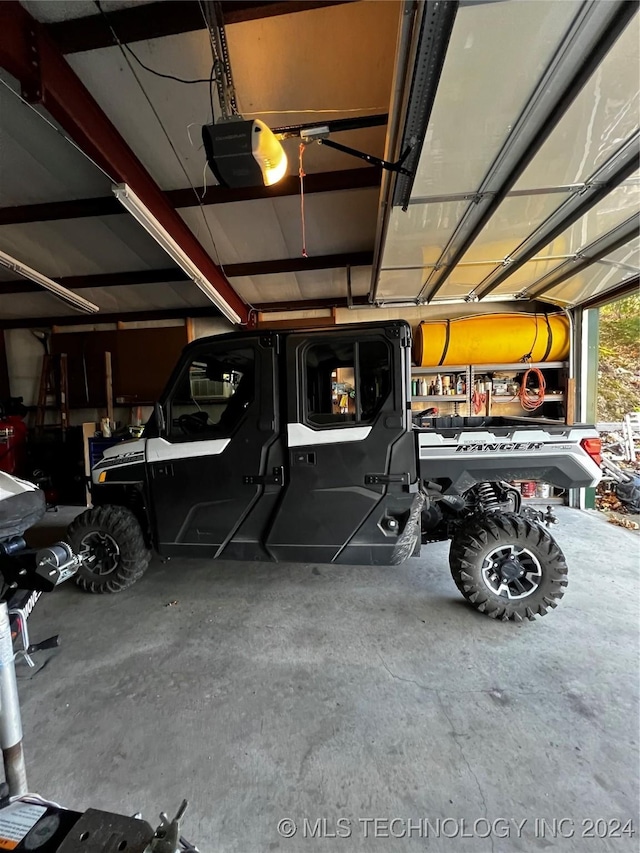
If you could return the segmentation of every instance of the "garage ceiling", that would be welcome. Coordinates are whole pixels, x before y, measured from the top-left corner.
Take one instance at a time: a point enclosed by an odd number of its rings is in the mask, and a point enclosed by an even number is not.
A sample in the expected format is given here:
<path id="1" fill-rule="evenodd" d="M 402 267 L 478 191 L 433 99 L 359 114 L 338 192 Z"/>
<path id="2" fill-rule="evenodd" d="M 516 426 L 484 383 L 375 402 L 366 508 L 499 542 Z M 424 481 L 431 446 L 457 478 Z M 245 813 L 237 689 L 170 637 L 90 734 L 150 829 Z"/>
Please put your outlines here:
<path id="1" fill-rule="evenodd" d="M 114 128 L 188 230 L 189 238 L 217 265 L 243 303 L 261 310 L 348 304 L 417 304 L 456 301 L 542 299 L 568 306 L 633 285 L 640 270 L 637 220 L 640 186 L 638 171 L 638 19 L 636 4 L 507 0 L 442 4 L 375 0 L 348 2 L 222 2 L 239 112 L 276 128 L 345 119 L 365 125 L 331 135 L 338 142 L 393 160 L 410 141 L 415 179 L 403 182 L 360 161 L 320 145 L 309 145 L 304 156 L 307 259 L 303 257 L 297 138 L 285 139 L 290 175 L 276 187 L 237 192 L 216 186 L 205 164 L 199 128 L 212 120 L 208 83 L 184 84 L 149 73 L 136 60 L 161 73 L 207 81 L 211 68 L 211 50 L 201 4 L 194 2 L 102 2 L 102 15 L 94 2 L 47 2 L 0 3 L 4 22 L 28 13 L 97 103 L 103 120 Z M 104 316 L 185 316 L 216 311 L 209 301 L 111 195 L 111 182 L 122 180 L 86 142 L 58 123 L 37 78 L 18 79 L 9 27 L 0 28 L 0 236 L 0 249 L 98 303 Z M 0 320 L 7 326 L 79 319 L 75 312 L 36 285 L 7 273 L 0 276 Z M 74 136 L 86 154 L 74 147 L 68 137 Z"/>

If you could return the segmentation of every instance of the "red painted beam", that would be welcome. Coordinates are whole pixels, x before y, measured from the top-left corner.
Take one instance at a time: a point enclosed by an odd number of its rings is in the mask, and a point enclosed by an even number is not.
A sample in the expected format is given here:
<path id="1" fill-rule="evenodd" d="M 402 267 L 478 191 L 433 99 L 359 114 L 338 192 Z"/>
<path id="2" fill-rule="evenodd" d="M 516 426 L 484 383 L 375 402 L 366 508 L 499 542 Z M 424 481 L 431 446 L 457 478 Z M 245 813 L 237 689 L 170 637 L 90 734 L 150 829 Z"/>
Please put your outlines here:
<path id="1" fill-rule="evenodd" d="M 0 65 L 20 81 L 25 99 L 42 105 L 87 155 L 106 171 L 114 181 L 127 183 L 228 304 L 245 322 L 248 318 L 248 309 L 160 189 L 60 53 L 42 25 L 35 21 L 16 0 L 0 1 Z"/>
<path id="2" fill-rule="evenodd" d="M 255 310 L 263 313 L 305 310 L 323 309 L 332 308 L 346 308 L 350 306 L 346 297 L 330 297 L 328 298 L 321 298 L 288 302 L 281 302 L 257 303 L 253 306 Z M 370 305 L 367 295 L 352 297 L 352 306 L 366 306 Z"/>
<path id="3" fill-rule="evenodd" d="M 114 196 L 83 199 L 10 206 L 0 208 L 0 225 L 20 224 L 113 215 L 121 214 L 125 212 L 123 207 Z"/>
<path id="4" fill-rule="evenodd" d="M 230 277 L 234 277 L 258 275 L 269 275 L 300 272 L 315 270 L 338 269 L 350 266 L 356 267 L 372 265 L 373 252 L 369 250 L 357 252 L 340 253 L 328 255 L 289 258 L 266 261 L 239 263 L 225 266 L 225 272 Z"/>
<path id="5" fill-rule="evenodd" d="M 288 258 L 274 260 L 232 264 L 225 265 L 225 273 L 230 278 L 255 275 L 269 275 L 316 270 L 336 269 L 371 265 L 373 254 L 371 250 L 356 252 L 351 252 L 317 256 Z M 161 269 L 61 277 L 54 280 L 58 283 L 71 290 L 90 288 L 104 288 L 188 281 L 186 274 L 177 267 Z M 40 285 L 23 279 L 0 283 L 0 295 L 20 294 L 32 292 L 41 292 Z"/>
<path id="6" fill-rule="evenodd" d="M 370 249 L 366 251 L 341 253 L 306 257 L 299 256 L 291 258 L 225 265 L 225 273 L 230 278 L 255 275 L 269 275 L 316 270 L 336 269 L 371 265 L 373 253 Z M 166 283 L 176 283 L 190 280 L 178 266 L 170 268 L 99 274 L 68 276 L 55 279 L 56 282 L 71 290 L 94 288 L 128 287 L 140 285 Z M 41 292 L 40 285 L 23 279 L 0 283 L 0 296 L 37 292 Z"/>
<path id="7" fill-rule="evenodd" d="M 66 276 L 56 280 L 72 291 L 89 288 L 104 288 L 142 285 L 149 284 L 185 282 L 190 280 L 178 266 L 174 267 L 152 270 L 141 270 L 129 272 L 108 273 L 74 276 Z M 0 282 L 0 297 L 13 294 L 37 293 L 44 292 L 38 284 L 21 278 L 14 281 Z"/>
<path id="8" fill-rule="evenodd" d="M 46 328 L 70 325 L 78 326 L 85 325 L 89 328 L 102 323 L 131 322 L 210 317 L 219 317 L 220 313 L 212 303 L 211 308 L 201 308 L 187 307 L 98 314 L 90 317 L 76 313 L 72 315 L 0 319 L 0 335 L 3 329 L 26 328 Z M 323 309 L 337 307 L 348 307 L 347 297 L 334 297 L 291 302 L 260 303 L 254 306 L 255 311 L 263 313 L 302 310 Z M 354 306 L 369 306 L 368 297 L 364 296 L 354 296 L 352 302 Z"/>
<path id="9" fill-rule="evenodd" d="M 0 319 L 0 330 L 20 328 L 35 329 L 50 328 L 54 326 L 80 326 L 85 325 L 90 328 L 103 323 L 131 322 L 152 321 L 207 317 L 221 317 L 220 312 L 212 303 L 210 308 L 196 308 L 192 307 L 168 309 L 151 309 L 139 311 L 93 314 L 91 318 L 83 314 L 52 316 Z"/>
<path id="10" fill-rule="evenodd" d="M 13 206 L 0 208 L 0 225 L 103 216 L 124 213 L 124 209 L 114 196 Z M 311 173 L 306 175 L 304 190 L 306 195 L 318 193 L 379 187 L 381 172 L 378 168 L 365 167 L 331 172 Z M 271 187 L 259 186 L 243 188 L 229 188 L 215 185 L 207 187 L 202 203 L 208 205 L 233 203 L 248 200 L 275 198 L 300 194 L 300 182 L 298 176 L 289 176 Z M 184 208 L 197 206 L 204 193 L 204 187 L 196 188 L 198 198 L 191 187 L 165 191 L 165 196 L 174 208 Z"/>

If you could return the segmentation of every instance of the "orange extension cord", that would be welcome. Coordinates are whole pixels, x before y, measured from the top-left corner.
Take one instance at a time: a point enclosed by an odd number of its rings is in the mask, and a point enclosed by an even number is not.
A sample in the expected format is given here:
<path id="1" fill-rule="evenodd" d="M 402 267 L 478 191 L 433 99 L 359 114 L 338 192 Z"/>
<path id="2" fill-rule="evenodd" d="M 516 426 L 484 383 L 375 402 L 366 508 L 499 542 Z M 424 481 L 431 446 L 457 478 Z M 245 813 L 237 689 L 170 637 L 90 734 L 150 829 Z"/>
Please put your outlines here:
<path id="1" fill-rule="evenodd" d="M 473 410 L 476 415 L 480 413 L 485 406 L 487 397 L 486 393 L 482 393 L 474 389 L 472 397 Z"/>
<path id="2" fill-rule="evenodd" d="M 524 374 L 518 396 L 522 408 L 528 411 L 534 411 L 543 404 L 545 397 L 546 382 L 542 373 L 538 368 L 532 367 L 527 369 Z M 538 390 L 537 394 L 529 391 L 527 387 L 528 380 L 531 374 L 537 375 L 538 381 Z"/>

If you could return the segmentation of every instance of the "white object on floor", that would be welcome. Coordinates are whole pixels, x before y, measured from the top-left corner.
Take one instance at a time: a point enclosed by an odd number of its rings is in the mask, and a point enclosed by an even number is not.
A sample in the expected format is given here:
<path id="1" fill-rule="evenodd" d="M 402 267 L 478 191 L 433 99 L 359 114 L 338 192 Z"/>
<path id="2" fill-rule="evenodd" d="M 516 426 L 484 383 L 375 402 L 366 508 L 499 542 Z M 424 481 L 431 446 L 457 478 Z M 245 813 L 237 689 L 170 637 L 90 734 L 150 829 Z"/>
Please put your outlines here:
<path id="1" fill-rule="evenodd" d="M 38 488 L 35 484 L 22 480 L 7 473 L 0 471 L 0 501 L 25 492 L 34 491 Z"/>

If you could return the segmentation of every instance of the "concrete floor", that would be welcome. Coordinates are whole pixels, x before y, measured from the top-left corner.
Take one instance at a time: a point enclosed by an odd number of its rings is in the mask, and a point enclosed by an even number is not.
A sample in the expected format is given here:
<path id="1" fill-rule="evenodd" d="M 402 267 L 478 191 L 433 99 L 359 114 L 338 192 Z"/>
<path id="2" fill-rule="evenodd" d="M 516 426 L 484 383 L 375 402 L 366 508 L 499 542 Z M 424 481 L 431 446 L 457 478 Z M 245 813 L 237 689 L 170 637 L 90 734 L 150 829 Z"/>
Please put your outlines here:
<path id="1" fill-rule="evenodd" d="M 639 538 L 596 515 L 564 509 L 556 533 L 570 565 L 569 588 L 558 609 L 537 622 L 520 625 L 496 623 L 470 609 L 456 591 L 448 571 L 446 544 L 428 546 L 420 557 L 399 568 L 379 568 L 192 562 L 153 563 L 146 576 L 131 591 L 115 596 L 90 596 L 67 584 L 38 604 L 30 625 L 35 640 L 60 630 L 63 646 L 37 675 L 20 683 L 30 788 L 81 811 L 90 806 L 131 813 L 140 810 L 152 821 L 159 809 L 174 810 L 184 796 L 190 801 L 183 834 L 209 853 L 259 853 L 263 851 L 500 851 L 622 851 L 638 849 Z M 635 838 L 582 839 L 597 818 L 599 833 L 614 833 L 618 822 L 634 821 Z M 566 820 L 557 827 L 563 838 L 554 840 L 549 825 L 544 839 L 536 819 Z M 276 827 L 284 817 L 297 822 L 295 839 L 283 839 Z M 45 518 L 47 524 L 65 522 L 63 513 Z M 489 839 L 485 819 L 496 824 Z"/>

